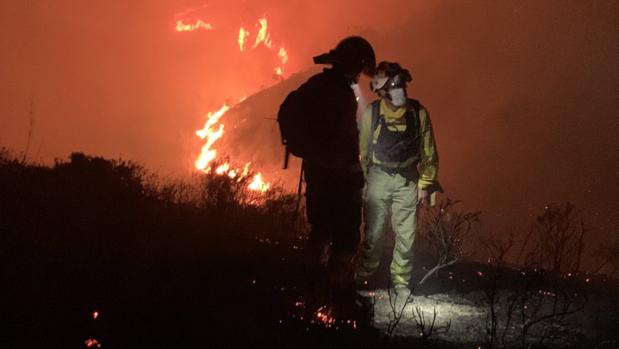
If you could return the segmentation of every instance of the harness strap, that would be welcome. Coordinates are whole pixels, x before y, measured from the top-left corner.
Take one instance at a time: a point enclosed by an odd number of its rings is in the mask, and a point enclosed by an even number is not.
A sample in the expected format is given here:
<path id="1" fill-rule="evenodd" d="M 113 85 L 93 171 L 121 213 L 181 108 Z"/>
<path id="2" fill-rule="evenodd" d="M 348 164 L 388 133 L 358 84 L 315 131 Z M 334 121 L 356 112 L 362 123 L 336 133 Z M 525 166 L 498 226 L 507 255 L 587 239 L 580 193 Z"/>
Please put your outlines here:
<path id="1" fill-rule="evenodd" d="M 372 114 L 370 132 L 368 139 L 368 150 L 367 154 L 368 158 L 368 167 L 371 166 L 373 157 L 373 146 L 374 134 L 377 128 L 381 118 L 380 111 L 380 100 L 376 100 L 371 103 L 372 107 Z M 407 105 L 408 110 L 406 112 L 405 118 L 407 118 L 407 127 L 410 126 L 408 120 L 411 116 L 410 115 L 411 112 L 414 113 L 414 117 L 416 118 L 416 136 L 419 137 L 421 136 L 420 110 L 420 103 L 416 100 L 408 98 L 407 102 L 408 106 Z M 421 148 L 417 150 L 421 153 Z"/>

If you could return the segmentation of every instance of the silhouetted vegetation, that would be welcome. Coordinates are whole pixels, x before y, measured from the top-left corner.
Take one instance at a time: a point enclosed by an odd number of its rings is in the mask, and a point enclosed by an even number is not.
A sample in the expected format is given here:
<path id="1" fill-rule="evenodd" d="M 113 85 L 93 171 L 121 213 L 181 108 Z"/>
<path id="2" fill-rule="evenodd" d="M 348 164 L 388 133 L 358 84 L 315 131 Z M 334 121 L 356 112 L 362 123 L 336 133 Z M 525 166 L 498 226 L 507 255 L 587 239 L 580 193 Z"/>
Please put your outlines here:
<path id="1" fill-rule="evenodd" d="M 1 147 L 0 152 L 0 251 L 3 292 L 2 322 L 8 324 L 0 341 L 0 347 L 84 347 L 87 339 L 97 339 L 103 347 L 120 348 L 159 347 L 224 347 L 247 345 L 258 347 L 406 347 L 417 339 L 385 338 L 379 332 L 326 329 L 292 315 L 295 303 L 304 299 L 301 251 L 307 230 L 295 196 L 277 187 L 262 195 L 247 190 L 248 178 L 200 174 L 184 180 L 164 181 L 134 162 L 107 159 L 75 153 L 66 161 L 57 160 L 53 166 L 28 164 Z M 531 329 L 547 319 L 548 297 L 540 298 L 539 289 L 562 295 L 550 320 L 564 319 L 564 314 L 578 308 L 582 298 L 570 296 L 578 285 L 573 279 L 547 277 L 576 271 L 582 254 L 583 226 L 572 217 L 572 206 L 551 207 L 539 218 L 529 238 L 536 242 L 522 265 L 514 266 L 501 261 L 514 245 L 506 240 L 485 240 L 485 245 L 495 256 L 490 263 L 479 264 L 463 259 L 462 240 L 472 239 L 473 225 L 478 225 L 479 213 L 455 212 L 450 209 L 452 202 L 448 201 L 427 212 L 416 249 L 426 250 L 416 258 L 416 281 L 427 275 L 418 292 L 486 290 L 488 305 L 499 307 L 503 300 L 512 300 L 511 321 L 522 320 L 521 337 L 504 336 L 501 327 L 512 324 L 499 319 L 498 311 L 491 315 L 488 328 L 492 346 L 513 341 L 529 342 Z M 423 309 L 416 308 L 416 326 L 422 340 L 446 332 L 434 326 L 437 313 L 426 319 Z M 617 247 L 610 243 L 605 249 L 607 265 L 617 265 L 611 254 Z M 540 310 L 524 319 L 520 314 L 523 303 Z M 459 346 L 434 340 L 423 343 L 424 347 L 455 347 Z M 471 276 L 466 284 L 451 279 L 454 273 Z M 514 275 L 522 270 L 528 274 L 525 284 Z M 477 267 L 483 271 L 483 277 L 474 274 Z M 424 258 L 429 267 L 423 270 Z"/>

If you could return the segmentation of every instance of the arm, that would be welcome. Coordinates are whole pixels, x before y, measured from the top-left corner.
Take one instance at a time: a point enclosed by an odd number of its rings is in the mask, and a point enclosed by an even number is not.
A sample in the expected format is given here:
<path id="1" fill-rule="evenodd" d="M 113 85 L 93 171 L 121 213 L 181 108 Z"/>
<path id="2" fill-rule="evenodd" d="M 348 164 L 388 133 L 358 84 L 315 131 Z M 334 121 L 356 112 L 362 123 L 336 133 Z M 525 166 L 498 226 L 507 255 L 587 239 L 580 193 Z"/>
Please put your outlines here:
<path id="1" fill-rule="evenodd" d="M 368 147 L 370 140 L 372 112 L 372 106 L 370 103 L 366 108 L 360 120 L 359 129 L 360 129 L 359 136 L 359 142 L 360 160 L 364 175 L 367 176 L 367 173 L 369 164 L 369 160 Z"/>
<path id="2" fill-rule="evenodd" d="M 420 110 L 421 146 L 421 157 L 419 165 L 419 172 L 420 176 L 418 184 L 419 188 L 423 190 L 426 190 L 437 184 L 438 164 L 438 154 L 436 150 L 436 145 L 430 119 L 427 110 L 423 106 Z"/>

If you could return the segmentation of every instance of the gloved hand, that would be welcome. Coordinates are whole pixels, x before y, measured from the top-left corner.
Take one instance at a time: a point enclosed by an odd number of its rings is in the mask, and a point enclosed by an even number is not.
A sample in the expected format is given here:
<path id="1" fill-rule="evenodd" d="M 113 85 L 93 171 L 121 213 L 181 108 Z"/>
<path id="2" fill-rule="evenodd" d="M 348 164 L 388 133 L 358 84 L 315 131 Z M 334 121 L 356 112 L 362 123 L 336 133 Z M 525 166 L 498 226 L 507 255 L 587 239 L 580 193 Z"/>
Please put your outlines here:
<path id="1" fill-rule="evenodd" d="M 417 192 L 418 204 L 422 206 L 431 204 L 430 203 L 429 200 L 430 199 L 429 196 L 428 191 L 424 190 L 425 189 L 418 188 Z"/>

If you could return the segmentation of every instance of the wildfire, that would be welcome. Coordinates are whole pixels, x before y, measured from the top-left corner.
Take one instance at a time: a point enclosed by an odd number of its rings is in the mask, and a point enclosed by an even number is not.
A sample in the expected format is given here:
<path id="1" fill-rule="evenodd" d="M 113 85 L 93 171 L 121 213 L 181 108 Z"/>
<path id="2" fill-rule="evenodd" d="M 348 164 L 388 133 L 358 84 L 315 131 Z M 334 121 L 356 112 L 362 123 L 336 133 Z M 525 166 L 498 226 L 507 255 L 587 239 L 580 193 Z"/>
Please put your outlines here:
<path id="1" fill-rule="evenodd" d="M 212 30 L 213 28 L 212 24 L 203 21 L 199 19 L 193 24 L 189 24 L 185 23 L 181 20 L 176 21 L 176 31 L 181 32 L 187 32 L 194 31 L 199 29 Z"/>
<path id="2" fill-rule="evenodd" d="M 196 131 L 196 135 L 204 141 L 199 155 L 194 163 L 195 168 L 206 173 L 213 173 L 222 176 L 227 176 L 240 182 L 244 179 L 249 179 L 250 174 L 249 163 L 245 164 L 244 169 L 236 168 L 228 162 L 218 164 L 213 170 L 212 165 L 218 154 L 213 145 L 224 136 L 224 124 L 219 121 L 230 108 L 225 103 L 218 111 L 208 113 L 204 127 Z M 289 59 L 288 52 L 283 46 L 274 46 L 266 17 L 260 17 L 257 23 L 254 42 L 250 48 L 256 49 L 261 45 L 277 56 L 280 64 L 274 68 L 275 78 L 279 80 L 283 79 L 284 67 Z M 199 19 L 194 22 L 178 19 L 176 23 L 176 32 L 191 32 L 199 29 L 212 30 L 214 25 Z M 263 179 L 261 172 L 254 174 L 246 188 L 261 193 L 267 192 L 271 185 Z M 243 27 L 239 28 L 237 41 L 240 52 L 245 52 L 247 48 L 250 31 Z M 204 7 L 204 6 L 179 13 L 176 18 L 187 15 Z"/>
<path id="3" fill-rule="evenodd" d="M 207 116 L 207 120 L 204 127 L 196 132 L 196 135 L 205 141 L 200 154 L 194 164 L 195 168 L 206 173 L 211 173 L 212 171 L 210 164 L 217 156 L 217 150 L 213 148 L 214 143 L 218 140 L 223 137 L 224 131 L 224 124 L 219 121 L 230 108 L 224 104 L 217 112 L 209 112 Z M 235 168 L 231 168 L 230 162 L 225 162 L 215 168 L 214 173 L 217 175 L 226 175 L 231 178 L 240 181 L 247 177 L 250 173 L 250 163 L 246 163 L 242 170 Z M 270 188 L 270 184 L 264 181 L 260 172 L 257 172 L 247 187 L 247 189 L 261 193 L 266 193 Z"/>

